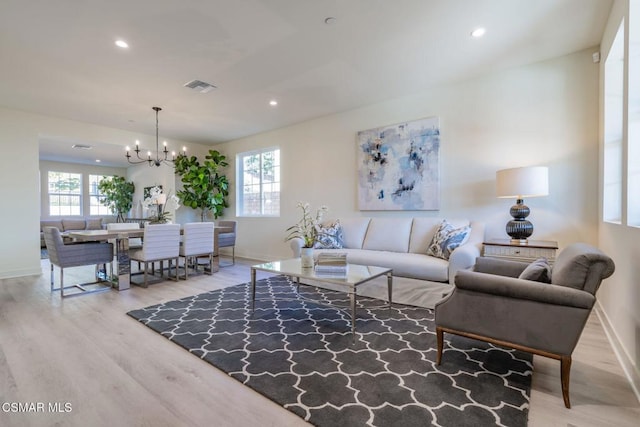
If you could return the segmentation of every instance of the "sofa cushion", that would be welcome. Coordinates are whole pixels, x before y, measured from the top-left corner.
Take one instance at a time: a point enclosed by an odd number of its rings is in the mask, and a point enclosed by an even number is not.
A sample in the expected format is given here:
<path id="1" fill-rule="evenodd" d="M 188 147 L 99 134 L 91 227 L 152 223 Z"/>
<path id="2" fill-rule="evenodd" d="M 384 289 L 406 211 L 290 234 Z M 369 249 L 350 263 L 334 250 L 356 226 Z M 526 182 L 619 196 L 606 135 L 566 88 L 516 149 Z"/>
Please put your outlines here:
<path id="1" fill-rule="evenodd" d="M 469 226 L 467 226 L 456 228 L 446 220 L 443 220 L 439 228 L 436 232 L 427 250 L 427 255 L 429 255 L 447 260 L 449 259 L 451 252 L 464 243 L 469 236 L 471 230 Z"/>
<path id="2" fill-rule="evenodd" d="M 44 227 L 53 227 L 57 228 L 61 231 L 63 231 L 63 227 L 62 222 L 61 220 L 44 220 L 40 221 L 40 231 L 43 232 Z"/>
<path id="3" fill-rule="evenodd" d="M 393 269 L 393 275 L 399 277 L 405 277 L 436 282 L 447 282 L 449 263 L 448 261 L 423 254 L 415 254 L 384 251 L 375 251 L 359 249 L 342 249 L 338 251 L 347 253 L 347 262 L 355 264 L 384 267 Z M 325 250 L 316 250 L 315 254 L 324 252 Z M 337 250 L 326 250 L 330 252 Z"/>
<path id="4" fill-rule="evenodd" d="M 86 229 L 89 230 L 99 230 L 103 229 L 103 222 L 102 218 L 98 218 L 92 219 L 93 218 L 89 218 L 87 219 L 86 220 Z"/>
<path id="5" fill-rule="evenodd" d="M 409 252 L 414 253 L 425 254 L 437 230 L 442 222 L 442 218 L 419 217 L 413 219 L 409 248 Z M 449 219 L 448 222 L 456 228 L 459 228 L 470 224 L 468 220 L 462 219 Z"/>
<path id="6" fill-rule="evenodd" d="M 407 253 L 409 248 L 409 239 L 411 231 L 412 222 L 412 218 L 373 218 L 370 222 L 362 248 L 367 250 L 380 251 L 385 251 Z"/>
<path id="7" fill-rule="evenodd" d="M 340 220 L 343 232 L 343 243 L 345 248 L 361 249 L 366 235 L 370 220 L 370 218 L 349 218 Z"/>
<path id="8" fill-rule="evenodd" d="M 86 223 L 84 219 L 62 219 L 63 231 L 76 230 L 84 230 L 86 226 Z"/>
<path id="9" fill-rule="evenodd" d="M 551 268 L 546 258 L 542 257 L 537 259 L 528 265 L 517 278 L 521 279 L 528 280 L 546 283 L 551 283 Z"/>
<path id="10" fill-rule="evenodd" d="M 317 228 L 317 234 L 316 241 L 314 244 L 314 248 L 319 249 L 342 249 L 344 245 L 343 242 L 343 236 L 342 227 L 339 220 L 336 220 L 331 222 L 319 225 Z"/>

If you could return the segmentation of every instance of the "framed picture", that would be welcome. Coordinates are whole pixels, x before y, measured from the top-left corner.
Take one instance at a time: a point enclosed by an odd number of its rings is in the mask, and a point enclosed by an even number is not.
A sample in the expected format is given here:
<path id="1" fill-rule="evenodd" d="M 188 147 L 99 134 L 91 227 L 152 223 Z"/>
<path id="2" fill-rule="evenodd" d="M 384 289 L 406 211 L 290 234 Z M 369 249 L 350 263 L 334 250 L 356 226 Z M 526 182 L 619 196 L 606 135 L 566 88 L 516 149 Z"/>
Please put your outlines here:
<path id="1" fill-rule="evenodd" d="M 157 187 L 161 190 L 163 190 L 163 189 L 162 185 L 155 185 L 157 186 L 144 187 L 143 194 L 143 200 L 144 200 L 150 197 L 151 193 L 151 189 L 155 188 L 153 187 Z"/>
<path id="2" fill-rule="evenodd" d="M 358 210 L 440 210 L 439 157 L 440 135 L 439 120 L 436 116 L 414 121 L 396 124 L 358 132 L 357 137 L 358 185 Z"/>

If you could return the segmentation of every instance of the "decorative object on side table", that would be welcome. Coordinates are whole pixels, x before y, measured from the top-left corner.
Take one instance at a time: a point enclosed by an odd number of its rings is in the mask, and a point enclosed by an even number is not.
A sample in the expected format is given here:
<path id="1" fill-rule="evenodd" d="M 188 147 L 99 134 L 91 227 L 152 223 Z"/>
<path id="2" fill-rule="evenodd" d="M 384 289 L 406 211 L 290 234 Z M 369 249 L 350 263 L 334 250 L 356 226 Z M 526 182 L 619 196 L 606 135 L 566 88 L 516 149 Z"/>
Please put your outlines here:
<path id="1" fill-rule="evenodd" d="M 297 207 L 302 210 L 302 216 L 298 223 L 290 227 L 286 230 L 288 234 L 284 241 L 288 241 L 297 238 L 303 239 L 304 243 L 301 252 L 301 264 L 303 268 L 311 268 L 314 266 L 313 255 L 313 248 L 318 236 L 318 230 L 324 214 L 329 209 L 324 205 L 317 209 L 315 217 L 311 215 L 309 203 L 298 202 Z"/>
<path id="2" fill-rule="evenodd" d="M 497 198 L 517 198 L 517 203 L 510 208 L 510 213 L 513 218 L 506 225 L 506 231 L 514 243 L 519 243 L 526 244 L 527 240 L 533 233 L 533 224 L 525 218 L 530 214 L 530 210 L 523 202 L 523 197 L 532 197 L 545 196 L 549 194 L 548 167 L 521 167 L 497 171 L 496 176 Z"/>

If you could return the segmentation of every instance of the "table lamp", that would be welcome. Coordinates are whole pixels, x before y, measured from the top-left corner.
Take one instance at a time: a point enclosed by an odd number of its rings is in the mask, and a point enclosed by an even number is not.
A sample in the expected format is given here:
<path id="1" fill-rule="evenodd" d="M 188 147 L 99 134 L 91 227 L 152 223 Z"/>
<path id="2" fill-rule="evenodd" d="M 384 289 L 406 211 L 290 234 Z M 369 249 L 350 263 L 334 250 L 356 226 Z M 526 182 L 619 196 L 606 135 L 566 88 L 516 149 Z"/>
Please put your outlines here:
<path id="1" fill-rule="evenodd" d="M 511 242 L 517 244 L 527 244 L 527 239 L 533 234 L 533 224 L 525 218 L 530 214 L 530 209 L 523 202 L 524 197 L 535 197 L 548 195 L 549 188 L 547 167 L 521 167 L 501 170 L 496 172 L 496 176 L 497 198 L 517 198 L 516 204 L 510 208 L 510 213 L 513 218 L 506 225 L 506 232 L 511 238 Z"/>

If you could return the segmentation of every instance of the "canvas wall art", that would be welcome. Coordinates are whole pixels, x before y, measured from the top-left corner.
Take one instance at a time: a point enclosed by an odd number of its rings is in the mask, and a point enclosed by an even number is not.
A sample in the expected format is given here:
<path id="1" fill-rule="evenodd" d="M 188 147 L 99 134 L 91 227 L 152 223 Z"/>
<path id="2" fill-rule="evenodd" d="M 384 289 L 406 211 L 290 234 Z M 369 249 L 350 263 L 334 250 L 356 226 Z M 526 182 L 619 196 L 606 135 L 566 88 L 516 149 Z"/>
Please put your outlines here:
<path id="1" fill-rule="evenodd" d="M 358 210 L 440 210 L 439 174 L 439 154 L 440 136 L 439 119 L 434 117 L 357 132 L 358 188 Z"/>

